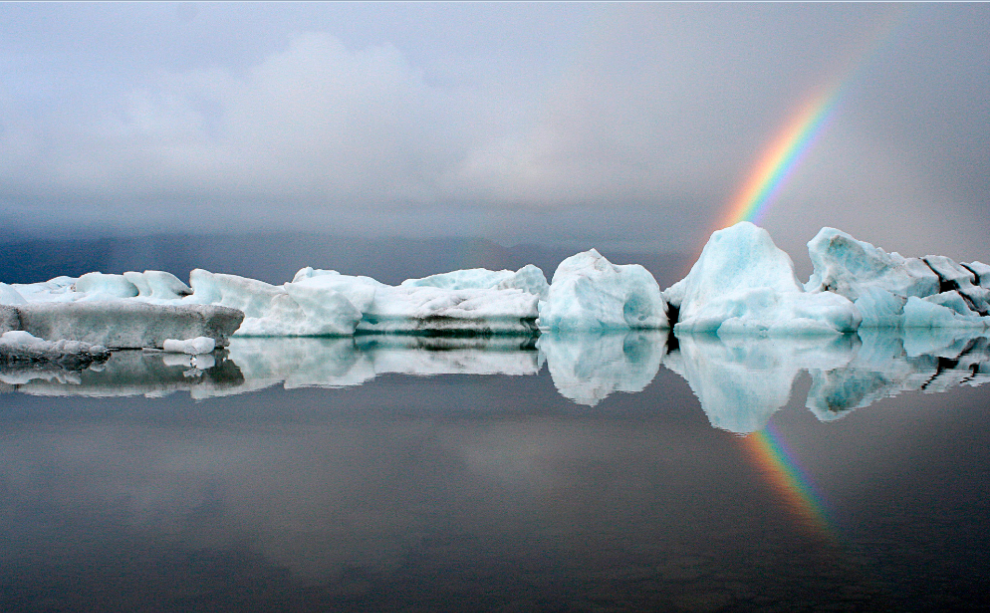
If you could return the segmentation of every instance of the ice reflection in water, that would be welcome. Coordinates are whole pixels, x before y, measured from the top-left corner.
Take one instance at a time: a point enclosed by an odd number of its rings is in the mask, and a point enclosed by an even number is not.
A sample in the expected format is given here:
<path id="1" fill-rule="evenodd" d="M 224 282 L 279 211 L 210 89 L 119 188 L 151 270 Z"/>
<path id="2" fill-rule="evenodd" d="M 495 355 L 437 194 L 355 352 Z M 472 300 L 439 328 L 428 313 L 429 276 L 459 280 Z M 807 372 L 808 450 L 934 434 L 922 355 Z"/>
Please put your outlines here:
<path id="1" fill-rule="evenodd" d="M 475 339 L 397 338 L 242 340 L 210 360 L 121 351 L 100 368 L 77 372 L 25 369 L 0 374 L 10 392 L 0 417 L 0 536 L 4 541 L 0 610 L 667 611 L 978 610 L 987 576 L 988 440 L 983 398 L 961 393 L 987 379 L 987 339 L 898 333 L 811 340 L 681 338 L 668 349 L 663 335 L 631 333 L 601 336 Z M 736 433 L 762 428 L 771 417 L 775 427 L 790 438 L 832 504 L 847 543 L 838 546 L 805 529 L 749 462 Z M 907 390 L 946 392 L 938 397 L 905 396 L 895 409 L 880 407 L 835 423 L 834 418 Z"/>
<path id="2" fill-rule="evenodd" d="M 287 389 L 316 387 L 331 388 L 359 386 L 387 373 L 414 376 L 457 375 L 536 376 L 545 362 L 558 393 L 575 403 L 593 407 L 615 392 L 637 393 L 649 386 L 663 365 L 687 381 L 713 427 L 740 434 L 760 431 L 774 413 L 788 402 L 797 375 L 807 371 L 813 382 L 805 404 L 820 421 L 830 421 L 880 400 L 908 391 L 938 392 L 960 385 L 978 386 L 990 380 L 990 347 L 986 336 L 975 336 L 964 330 L 900 330 L 862 329 L 858 334 L 828 337 L 763 338 L 686 335 L 674 339 L 663 332 L 642 331 L 590 334 L 545 334 L 537 338 L 506 336 L 480 338 L 361 335 L 355 338 L 321 338 L 235 339 L 227 352 L 197 357 L 145 352 L 118 352 L 106 363 L 81 371 L 34 367 L 0 370 L 0 383 L 6 390 L 38 395 L 127 396 L 159 396 L 185 389 L 195 398 L 235 395 L 280 385 Z"/>

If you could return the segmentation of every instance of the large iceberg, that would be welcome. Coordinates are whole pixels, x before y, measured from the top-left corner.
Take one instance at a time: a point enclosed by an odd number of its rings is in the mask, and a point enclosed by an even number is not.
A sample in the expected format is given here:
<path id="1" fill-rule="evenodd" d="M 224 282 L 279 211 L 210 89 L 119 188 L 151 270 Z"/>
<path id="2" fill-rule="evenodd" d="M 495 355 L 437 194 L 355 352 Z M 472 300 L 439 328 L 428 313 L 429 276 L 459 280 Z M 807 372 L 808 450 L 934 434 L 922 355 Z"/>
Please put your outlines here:
<path id="1" fill-rule="evenodd" d="M 565 332 L 634 329 L 658 329 L 669 327 L 665 304 L 656 279 L 641 265 L 614 265 L 594 249 L 566 258 L 556 270 L 545 302 L 540 305 L 539 325 L 541 329 Z"/>
<path id="2" fill-rule="evenodd" d="M 664 292 L 664 296 L 677 315 L 675 333 L 753 334 L 762 336 L 836 334 L 856 331 L 861 319 L 849 298 L 829 292 L 813 294 L 805 293 L 796 279 L 792 261 L 787 254 L 776 247 L 766 231 L 748 222 L 741 222 L 733 226 L 713 233 L 698 260 L 685 278 Z"/>
<path id="3" fill-rule="evenodd" d="M 862 318 L 862 326 L 866 328 L 985 328 L 990 321 L 986 316 L 990 310 L 990 289 L 980 285 L 981 274 L 987 267 L 981 263 L 959 264 L 944 256 L 927 256 L 923 258 L 906 258 L 895 252 L 890 253 L 833 228 L 823 228 L 807 245 L 814 270 L 804 289 L 817 295 L 839 294 L 853 300 Z"/>

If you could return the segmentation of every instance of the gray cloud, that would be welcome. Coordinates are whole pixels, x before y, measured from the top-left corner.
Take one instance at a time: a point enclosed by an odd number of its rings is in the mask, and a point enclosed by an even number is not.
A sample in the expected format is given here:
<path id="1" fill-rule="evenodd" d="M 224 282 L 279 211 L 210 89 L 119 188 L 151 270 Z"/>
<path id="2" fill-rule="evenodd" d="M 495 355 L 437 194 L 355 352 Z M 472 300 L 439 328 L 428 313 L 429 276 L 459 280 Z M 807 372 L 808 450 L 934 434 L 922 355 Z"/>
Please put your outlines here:
<path id="1" fill-rule="evenodd" d="M 613 242 L 624 236 L 655 249 L 694 248 L 707 236 L 768 142 L 808 96 L 841 71 L 849 56 L 858 70 L 843 94 L 841 109 L 763 221 L 781 245 L 797 256 L 820 225 L 831 225 L 905 253 L 941 252 L 960 258 L 980 256 L 987 230 L 990 129 L 985 120 L 990 91 L 986 33 L 990 11 L 982 6 L 726 5 L 635 5 L 578 7 L 462 6 L 446 17 L 429 6 L 303 7 L 271 12 L 272 31 L 262 33 L 262 7 L 204 5 L 194 15 L 164 4 L 156 10 L 129 6 L 64 9 L 110 33 L 100 40 L 62 23 L 54 49 L 43 53 L 22 38 L 5 44 L 0 101 L 0 200 L 11 223 L 38 228 L 199 229 L 277 225 L 288 229 L 322 224 L 327 231 L 371 233 L 380 219 L 396 232 L 486 234 L 507 242 L 552 240 L 562 232 L 578 240 Z M 871 45 L 890 19 L 899 25 L 883 45 Z M 140 59 L 125 61 L 119 47 L 133 38 Z M 107 25 L 112 17 L 131 20 L 133 29 L 116 30 Z M 151 17 L 169 15 L 174 33 Z M 52 84 L 71 72 L 62 92 Z"/>

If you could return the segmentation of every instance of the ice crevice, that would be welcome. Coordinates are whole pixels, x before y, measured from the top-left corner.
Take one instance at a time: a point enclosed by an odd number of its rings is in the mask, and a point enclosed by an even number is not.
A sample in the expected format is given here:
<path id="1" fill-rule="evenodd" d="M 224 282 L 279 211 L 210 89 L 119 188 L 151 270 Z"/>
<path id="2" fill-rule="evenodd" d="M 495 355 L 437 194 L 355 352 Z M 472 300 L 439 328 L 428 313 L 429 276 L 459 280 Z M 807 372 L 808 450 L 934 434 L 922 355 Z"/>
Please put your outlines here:
<path id="1" fill-rule="evenodd" d="M 990 322 L 990 266 L 980 262 L 958 263 L 944 256 L 905 257 L 858 240 L 835 228 L 822 228 L 807 245 L 814 270 L 806 284 L 797 280 L 791 258 L 774 244 L 768 232 L 746 221 L 713 233 L 688 275 L 664 291 L 642 265 L 614 265 L 594 248 L 561 261 L 549 283 L 542 270 L 530 264 L 516 271 L 476 269 L 460 270 L 388 285 L 371 278 L 306 266 L 285 284 L 274 285 L 250 278 L 198 269 L 191 271 L 188 285 L 168 272 L 87 273 L 78 278 L 60 277 L 34 284 L 0 283 L 0 334 L 19 330 L 45 342 L 74 341 L 110 349 L 163 348 L 166 341 L 175 341 L 179 351 L 192 355 L 204 353 L 205 338 L 221 349 L 233 337 L 352 337 L 358 335 L 384 335 L 484 337 L 554 335 L 544 344 L 562 356 L 580 346 L 560 340 L 565 335 L 629 331 L 672 330 L 672 338 L 711 333 L 721 338 L 843 335 L 877 328 L 947 330 L 952 329 L 985 330 Z"/>

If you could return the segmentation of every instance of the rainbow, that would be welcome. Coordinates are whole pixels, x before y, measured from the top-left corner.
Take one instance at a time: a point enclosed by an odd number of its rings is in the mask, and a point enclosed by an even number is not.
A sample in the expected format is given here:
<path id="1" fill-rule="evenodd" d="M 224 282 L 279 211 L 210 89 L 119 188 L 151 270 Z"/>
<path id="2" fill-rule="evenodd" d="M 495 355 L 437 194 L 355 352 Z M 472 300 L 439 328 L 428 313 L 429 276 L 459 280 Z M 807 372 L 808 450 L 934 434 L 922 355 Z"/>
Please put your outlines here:
<path id="1" fill-rule="evenodd" d="M 729 207 L 720 227 L 727 227 L 744 220 L 758 223 L 767 211 L 784 184 L 826 128 L 838 105 L 840 87 L 810 99 L 770 144 L 749 178 L 743 185 Z"/>
<path id="2" fill-rule="evenodd" d="M 766 148 L 719 221 L 717 230 L 744 221 L 760 223 L 788 180 L 826 130 L 837 113 L 844 95 L 863 74 L 870 61 L 893 39 L 895 31 L 903 25 L 909 12 L 899 8 L 887 15 L 861 46 L 847 57 L 844 67 L 828 85 L 806 99 Z M 748 435 L 741 443 L 751 460 L 803 523 L 834 542 L 838 542 L 838 533 L 828 515 L 822 498 L 788 449 L 779 433 L 769 424 L 764 430 Z"/>
<path id="3" fill-rule="evenodd" d="M 838 533 L 829 517 L 823 498 L 800 466 L 780 435 L 771 424 L 762 430 L 749 435 L 743 439 L 743 446 L 752 461 L 802 523 L 812 531 L 823 534 L 832 542 L 838 542 Z"/>
<path id="4" fill-rule="evenodd" d="M 871 62 L 893 38 L 895 32 L 906 20 L 907 11 L 898 9 L 888 14 L 861 46 L 848 56 L 843 70 L 837 72 L 838 76 L 832 79 L 829 85 L 807 99 L 768 145 L 726 210 L 717 229 L 730 226 L 741 221 L 759 222 L 766 214 L 788 179 L 827 128 L 839 107 L 844 94 L 864 73 Z"/>

